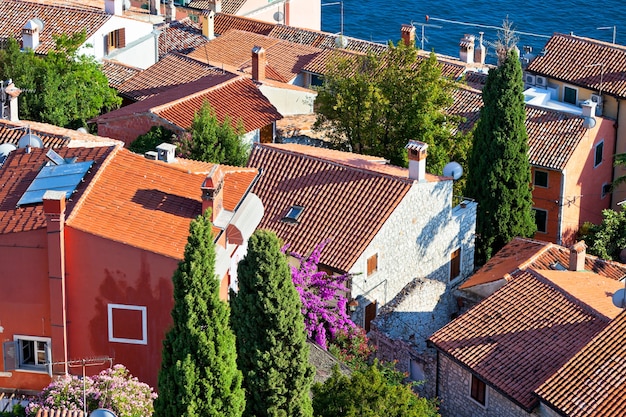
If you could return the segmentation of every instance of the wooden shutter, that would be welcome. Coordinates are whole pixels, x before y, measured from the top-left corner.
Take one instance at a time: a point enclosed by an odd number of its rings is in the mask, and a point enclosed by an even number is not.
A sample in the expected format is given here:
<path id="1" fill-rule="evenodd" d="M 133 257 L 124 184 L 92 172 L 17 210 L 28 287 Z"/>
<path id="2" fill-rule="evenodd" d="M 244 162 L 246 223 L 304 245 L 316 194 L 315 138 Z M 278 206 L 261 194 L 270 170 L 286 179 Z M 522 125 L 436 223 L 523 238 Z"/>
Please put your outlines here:
<path id="1" fill-rule="evenodd" d="M 478 378 L 472 375 L 471 388 L 471 397 L 478 402 L 483 405 L 485 404 L 485 396 L 486 386 L 484 382 Z"/>
<path id="2" fill-rule="evenodd" d="M 367 274 L 368 276 L 372 274 L 377 271 L 377 254 L 374 255 L 367 259 Z"/>
<path id="3" fill-rule="evenodd" d="M 365 309 L 365 331 L 369 333 L 371 321 L 376 317 L 377 307 L 377 303 L 378 302 L 374 301 L 373 302 L 367 305 Z"/>
<path id="4" fill-rule="evenodd" d="M 452 252 L 450 262 L 450 280 L 452 280 L 456 278 L 460 275 L 460 270 L 461 250 L 460 248 Z"/>
<path id="5" fill-rule="evenodd" d="M 117 30 L 117 43 L 116 48 L 123 48 L 126 46 L 125 33 L 125 28 L 122 28 Z"/>
<path id="6" fill-rule="evenodd" d="M 19 368 L 18 345 L 18 341 L 8 341 L 3 343 L 3 353 L 4 371 L 10 371 L 15 370 Z"/>

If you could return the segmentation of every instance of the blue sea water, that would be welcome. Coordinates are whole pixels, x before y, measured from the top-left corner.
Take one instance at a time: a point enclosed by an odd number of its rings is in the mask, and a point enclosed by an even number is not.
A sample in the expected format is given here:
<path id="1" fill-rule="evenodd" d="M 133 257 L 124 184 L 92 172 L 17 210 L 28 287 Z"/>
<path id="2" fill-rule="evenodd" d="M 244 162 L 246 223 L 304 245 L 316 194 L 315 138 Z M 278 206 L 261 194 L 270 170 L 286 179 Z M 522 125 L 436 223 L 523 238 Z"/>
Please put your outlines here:
<path id="1" fill-rule="evenodd" d="M 507 17 L 516 31 L 543 36 L 534 36 L 518 33 L 518 48 L 527 45 L 532 46 L 534 55 L 539 53 L 552 33 L 571 33 L 612 43 L 615 26 L 616 43 L 626 44 L 626 0 L 517 0 L 437 0 L 433 1 L 415 0 L 372 0 L 368 1 L 348 0 L 339 1 L 325 0 L 322 4 L 322 30 L 334 33 L 341 32 L 341 4 L 343 4 L 343 31 L 346 36 L 384 43 L 390 40 L 396 43 L 400 38 L 401 24 L 416 24 L 417 45 L 421 44 L 422 29 L 418 24 L 437 25 L 424 27 L 424 49 L 451 56 L 458 57 L 460 40 L 466 33 L 475 35 L 478 40 L 480 30 L 484 33 L 486 43 L 497 41 L 498 29 Z M 488 61 L 494 61 L 493 48 L 488 47 Z M 424 16 L 429 16 L 428 22 Z"/>

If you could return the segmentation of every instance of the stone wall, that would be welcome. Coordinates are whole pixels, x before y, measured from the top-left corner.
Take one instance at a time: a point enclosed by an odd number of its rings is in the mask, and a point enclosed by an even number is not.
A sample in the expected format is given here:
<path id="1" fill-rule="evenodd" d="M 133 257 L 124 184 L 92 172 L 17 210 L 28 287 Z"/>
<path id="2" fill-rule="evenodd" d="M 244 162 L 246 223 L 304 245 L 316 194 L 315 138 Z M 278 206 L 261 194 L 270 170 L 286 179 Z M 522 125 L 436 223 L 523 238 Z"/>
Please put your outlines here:
<path id="1" fill-rule="evenodd" d="M 120 140 L 124 142 L 126 147 L 131 143 L 139 136 L 148 132 L 154 126 L 162 126 L 167 129 L 175 132 L 183 130 L 153 115 L 142 114 L 140 115 L 134 115 L 122 118 L 112 120 L 102 123 L 98 123 L 98 135 L 112 138 Z"/>

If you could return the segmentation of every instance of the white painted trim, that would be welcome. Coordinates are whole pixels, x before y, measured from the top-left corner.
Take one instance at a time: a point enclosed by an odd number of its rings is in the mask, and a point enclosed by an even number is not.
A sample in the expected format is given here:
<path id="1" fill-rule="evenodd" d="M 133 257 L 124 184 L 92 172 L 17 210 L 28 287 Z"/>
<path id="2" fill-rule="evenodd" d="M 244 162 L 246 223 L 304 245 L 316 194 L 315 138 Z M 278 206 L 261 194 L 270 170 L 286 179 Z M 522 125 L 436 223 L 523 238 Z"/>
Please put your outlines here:
<path id="1" fill-rule="evenodd" d="M 108 338 L 109 342 L 113 342 L 135 344 L 140 344 L 147 345 L 147 306 L 140 306 L 117 304 L 107 304 L 108 316 Z M 135 339 L 117 338 L 113 336 L 113 322 L 112 317 L 113 309 L 128 310 L 141 311 L 142 315 L 142 339 Z"/>

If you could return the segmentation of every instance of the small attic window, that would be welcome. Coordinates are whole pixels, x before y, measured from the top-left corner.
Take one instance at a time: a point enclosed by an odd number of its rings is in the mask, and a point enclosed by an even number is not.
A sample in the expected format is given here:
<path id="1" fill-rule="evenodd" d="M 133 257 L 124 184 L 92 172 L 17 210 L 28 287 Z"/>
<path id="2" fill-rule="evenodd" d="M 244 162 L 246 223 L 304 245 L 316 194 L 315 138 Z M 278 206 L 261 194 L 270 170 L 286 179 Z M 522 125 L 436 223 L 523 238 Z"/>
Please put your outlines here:
<path id="1" fill-rule="evenodd" d="M 551 264 L 550 263 L 550 268 L 554 270 L 562 271 L 566 271 L 568 269 L 559 262 L 557 261 Z"/>
<path id="2" fill-rule="evenodd" d="M 295 205 L 290 208 L 288 212 L 282 220 L 283 221 L 288 222 L 297 223 L 298 219 L 302 212 L 304 208 L 304 207 Z"/>

